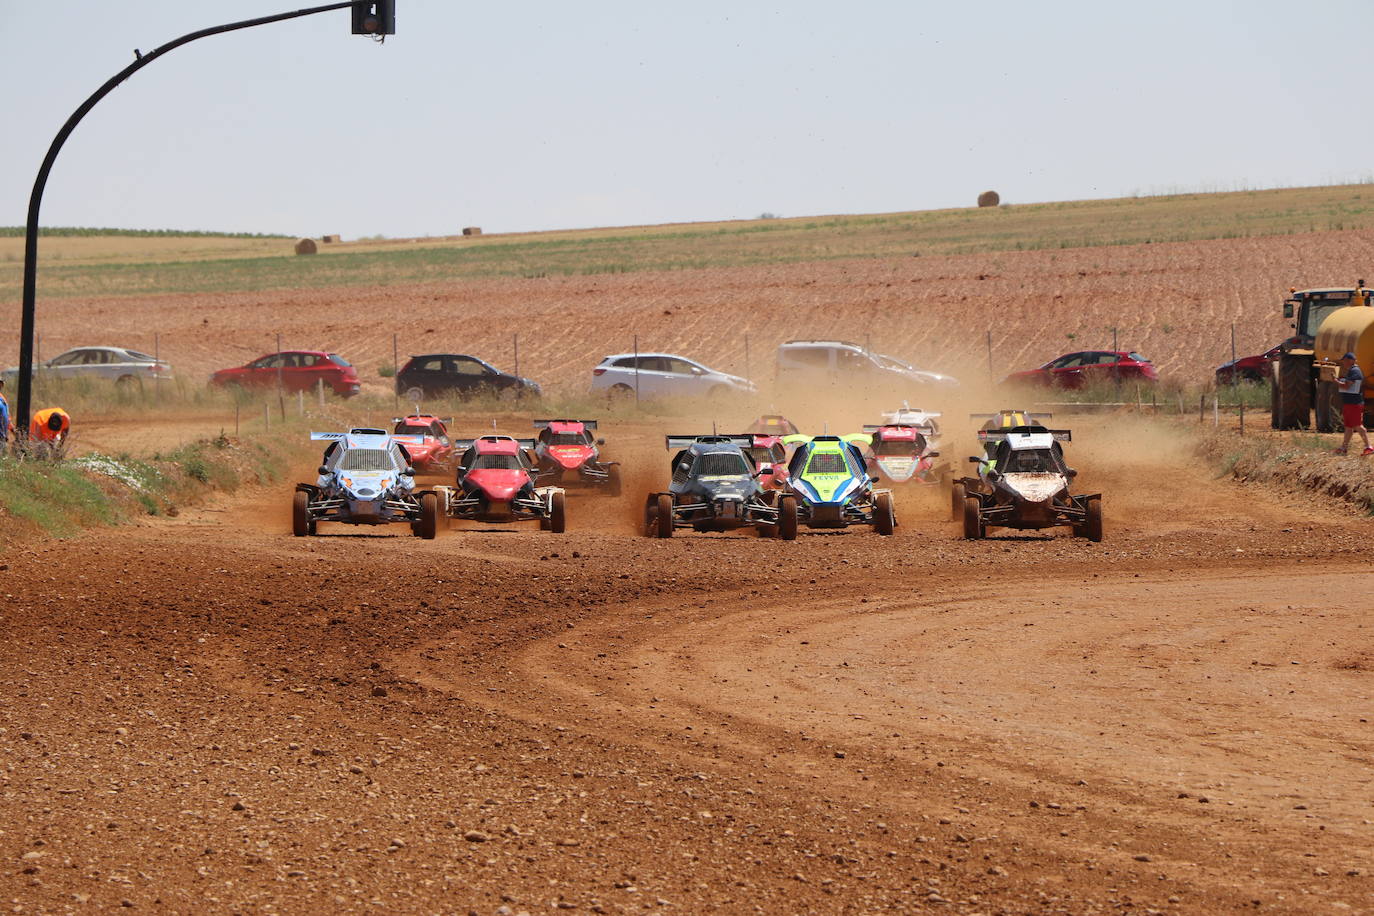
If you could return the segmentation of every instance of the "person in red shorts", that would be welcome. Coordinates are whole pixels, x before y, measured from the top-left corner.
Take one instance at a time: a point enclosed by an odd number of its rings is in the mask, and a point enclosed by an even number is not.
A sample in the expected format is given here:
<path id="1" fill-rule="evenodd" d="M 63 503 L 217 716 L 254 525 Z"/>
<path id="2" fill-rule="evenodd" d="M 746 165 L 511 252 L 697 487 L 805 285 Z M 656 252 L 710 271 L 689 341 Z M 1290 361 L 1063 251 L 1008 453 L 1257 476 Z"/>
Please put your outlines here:
<path id="1" fill-rule="evenodd" d="M 1353 434 L 1358 432 L 1364 444 L 1362 456 L 1368 456 L 1374 453 L 1364 422 L 1364 376 L 1357 363 L 1353 352 L 1346 352 L 1340 361 L 1340 369 L 1337 379 L 1341 401 L 1344 438 L 1341 447 L 1335 450 L 1337 454 L 1346 454 Z"/>

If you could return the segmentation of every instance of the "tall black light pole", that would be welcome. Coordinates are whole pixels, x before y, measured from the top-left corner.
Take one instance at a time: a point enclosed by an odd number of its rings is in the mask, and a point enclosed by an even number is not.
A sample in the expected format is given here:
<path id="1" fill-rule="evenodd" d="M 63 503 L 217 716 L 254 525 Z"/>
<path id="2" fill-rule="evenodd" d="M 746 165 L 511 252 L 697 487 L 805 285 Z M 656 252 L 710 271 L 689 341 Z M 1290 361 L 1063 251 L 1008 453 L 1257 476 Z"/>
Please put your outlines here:
<path id="1" fill-rule="evenodd" d="M 157 58 L 185 44 L 204 37 L 341 9 L 351 9 L 352 33 L 382 37 L 395 32 L 394 0 L 375 0 L 368 2 L 346 1 L 217 26 L 190 33 L 165 44 L 146 54 L 135 51 L 135 61 L 106 82 L 71 115 L 55 137 L 39 170 L 30 198 L 26 226 L 18 390 L 15 414 L 16 433 L 21 438 L 27 437 L 31 411 L 31 393 L 34 349 L 37 249 L 41 200 L 48 176 L 60 150 L 76 126 L 95 105 L 128 77 Z"/>

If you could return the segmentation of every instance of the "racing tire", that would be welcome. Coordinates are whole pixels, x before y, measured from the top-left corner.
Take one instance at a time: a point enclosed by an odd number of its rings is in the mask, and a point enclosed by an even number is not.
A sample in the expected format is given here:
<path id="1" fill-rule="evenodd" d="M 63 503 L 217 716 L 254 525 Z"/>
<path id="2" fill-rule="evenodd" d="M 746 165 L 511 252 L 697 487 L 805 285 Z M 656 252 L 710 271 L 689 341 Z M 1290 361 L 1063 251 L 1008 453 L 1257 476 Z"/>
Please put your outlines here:
<path id="1" fill-rule="evenodd" d="M 1278 378 L 1280 409 L 1280 429 L 1308 428 L 1312 397 L 1311 372 L 1311 358 L 1297 357 L 1285 354 L 1279 361 Z"/>
<path id="2" fill-rule="evenodd" d="M 438 496 L 432 492 L 421 495 L 420 504 L 420 516 L 413 529 L 415 534 L 423 539 L 433 539 L 437 536 L 439 511 Z"/>
<path id="3" fill-rule="evenodd" d="M 307 492 L 299 490 L 294 493 L 292 511 L 292 534 L 297 537 L 303 537 L 314 533 L 314 526 L 309 517 L 309 496 Z"/>
<path id="4" fill-rule="evenodd" d="M 1103 538 L 1103 521 L 1101 499 L 1096 497 L 1088 500 L 1086 504 L 1084 531 L 1085 536 L 1094 543 L 1101 542 Z"/>
<path id="5" fill-rule="evenodd" d="M 654 518 L 654 533 L 659 538 L 668 538 L 672 537 L 674 525 L 673 499 L 670 494 L 658 494 L 656 504 L 656 510 Z"/>
<path id="6" fill-rule="evenodd" d="M 778 536 L 783 540 L 789 541 L 795 540 L 798 530 L 798 510 L 796 498 L 790 495 L 784 495 L 779 499 L 778 520 Z"/>
<path id="7" fill-rule="evenodd" d="M 982 539 L 985 535 L 986 531 L 980 516 L 980 500 L 976 497 L 965 497 L 963 508 L 963 531 L 965 539 L 973 540 Z"/>
<path id="8" fill-rule="evenodd" d="M 884 536 L 891 536 L 894 532 L 896 525 L 895 511 L 890 493 L 879 493 L 875 500 L 874 507 L 874 526 L 877 534 Z"/>
<path id="9" fill-rule="evenodd" d="M 618 497 L 622 495 L 622 484 L 619 466 L 612 466 L 607 469 L 607 481 L 606 486 L 608 495 L 612 497 Z"/>
<path id="10" fill-rule="evenodd" d="M 548 529 L 553 533 L 563 533 L 566 529 L 566 515 L 565 494 L 561 492 L 554 492 L 550 498 L 550 513 L 548 521 Z"/>
<path id="11" fill-rule="evenodd" d="M 964 502 L 967 497 L 966 487 L 963 483 L 957 482 L 951 486 L 951 510 L 950 519 L 951 521 L 959 519 L 963 510 Z"/>
<path id="12" fill-rule="evenodd" d="M 424 393 L 423 389 L 417 386 L 412 386 L 403 392 L 403 399 L 412 403 L 424 401 Z"/>
<path id="13" fill-rule="evenodd" d="M 1339 388 L 1336 383 L 1323 381 L 1316 384 L 1315 413 L 1314 424 L 1317 432 L 1327 433 L 1341 431 L 1343 427 L 1339 394 Z"/>

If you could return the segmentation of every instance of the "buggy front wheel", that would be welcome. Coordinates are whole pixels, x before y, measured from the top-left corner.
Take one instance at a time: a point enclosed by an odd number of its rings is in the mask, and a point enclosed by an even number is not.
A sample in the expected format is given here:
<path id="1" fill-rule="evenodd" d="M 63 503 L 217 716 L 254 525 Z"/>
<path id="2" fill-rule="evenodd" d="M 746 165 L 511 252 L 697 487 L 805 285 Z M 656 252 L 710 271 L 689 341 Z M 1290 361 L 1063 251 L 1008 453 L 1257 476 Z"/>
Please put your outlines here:
<path id="1" fill-rule="evenodd" d="M 985 527 L 980 516 L 980 500 L 975 497 L 966 497 L 963 506 L 963 528 L 964 538 L 972 540 L 981 539 L 986 535 Z"/>
<path id="2" fill-rule="evenodd" d="M 790 541 L 796 538 L 798 530 L 798 510 L 796 498 L 790 495 L 784 495 L 779 499 L 778 524 L 778 532 L 781 539 Z"/>
<path id="3" fill-rule="evenodd" d="M 669 494 L 658 494 L 655 521 L 655 533 L 658 538 L 672 538 L 674 524 L 673 497 Z"/>
<path id="4" fill-rule="evenodd" d="M 415 534 L 423 539 L 433 539 L 437 536 L 438 524 L 438 496 L 432 492 L 421 495 L 420 504 L 420 515 L 413 530 Z"/>
<path id="5" fill-rule="evenodd" d="M 303 537 L 312 533 L 308 507 L 309 497 L 307 491 L 299 490 L 294 493 L 292 511 L 292 534 L 297 537 Z"/>
<path id="6" fill-rule="evenodd" d="M 565 495 L 562 491 L 551 494 L 550 502 L 549 530 L 554 533 L 563 533 L 566 529 L 566 518 Z"/>
<path id="7" fill-rule="evenodd" d="M 1101 499 L 1096 497 L 1088 500 L 1086 506 L 1085 533 L 1091 542 L 1101 542 L 1103 537 L 1103 523 Z"/>
<path id="8" fill-rule="evenodd" d="M 895 511 L 893 505 L 891 493 L 879 493 L 874 502 L 874 528 L 879 535 L 888 536 L 893 534 L 896 526 Z"/>
<path id="9" fill-rule="evenodd" d="M 955 520 L 959 519 L 963 510 L 964 502 L 968 495 L 964 483 L 955 482 L 951 488 L 951 512 L 950 519 Z"/>

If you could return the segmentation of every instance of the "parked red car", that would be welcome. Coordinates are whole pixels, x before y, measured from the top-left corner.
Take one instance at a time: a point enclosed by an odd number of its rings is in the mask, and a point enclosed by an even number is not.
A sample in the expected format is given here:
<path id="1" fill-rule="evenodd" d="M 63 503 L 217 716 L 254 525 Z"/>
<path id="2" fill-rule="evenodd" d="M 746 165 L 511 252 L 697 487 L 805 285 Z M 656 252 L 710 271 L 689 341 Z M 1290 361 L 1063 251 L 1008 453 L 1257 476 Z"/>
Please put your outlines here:
<path id="1" fill-rule="evenodd" d="M 1272 361 L 1281 353 L 1281 345 L 1277 345 L 1263 354 L 1241 357 L 1223 364 L 1215 370 L 1216 383 L 1223 386 L 1238 381 L 1266 381 L 1272 377 Z"/>
<path id="2" fill-rule="evenodd" d="M 1093 383 L 1113 381 L 1155 381 L 1158 377 L 1156 369 L 1148 359 L 1136 352 L 1116 351 L 1078 351 L 1063 355 L 1036 369 L 1013 373 L 1005 378 L 1003 383 L 1071 388 L 1079 388 Z"/>
<path id="3" fill-rule="evenodd" d="M 360 385 L 356 369 L 340 355 L 319 351 L 283 351 L 261 357 L 243 366 L 217 371 L 211 376 L 210 384 L 220 387 L 235 385 L 245 387 L 268 388 L 277 386 L 279 378 L 284 391 L 313 390 L 322 378 L 326 387 L 342 397 L 349 397 L 359 393 Z"/>

